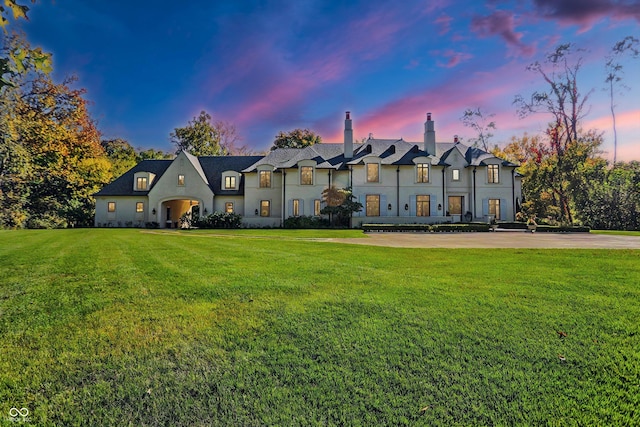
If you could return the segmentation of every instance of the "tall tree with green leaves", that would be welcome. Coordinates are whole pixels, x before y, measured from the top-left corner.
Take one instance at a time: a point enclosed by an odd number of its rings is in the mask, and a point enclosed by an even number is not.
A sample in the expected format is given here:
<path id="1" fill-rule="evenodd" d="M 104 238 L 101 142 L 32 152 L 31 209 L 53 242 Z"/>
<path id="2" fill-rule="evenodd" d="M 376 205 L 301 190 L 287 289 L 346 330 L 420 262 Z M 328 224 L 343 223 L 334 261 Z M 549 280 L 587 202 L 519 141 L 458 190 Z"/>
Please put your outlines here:
<path id="1" fill-rule="evenodd" d="M 522 118 L 534 113 L 547 113 L 552 117 L 546 132 L 546 147 L 545 180 L 561 212 L 562 219 L 569 224 L 573 221 L 572 206 L 572 197 L 569 186 L 573 172 L 579 167 L 580 156 L 574 157 L 576 147 L 581 145 L 580 139 L 587 141 L 594 139 L 588 134 L 579 136 L 581 123 L 586 113 L 585 108 L 589 95 L 579 92 L 578 78 L 582 63 L 582 58 L 572 44 L 563 44 L 547 55 L 544 63 L 536 62 L 528 66 L 527 70 L 539 75 L 546 86 L 546 90 L 536 91 L 528 99 L 518 94 L 514 101 Z"/>
<path id="2" fill-rule="evenodd" d="M 300 129 L 298 128 L 288 132 L 280 131 L 276 136 L 273 144 L 271 148 L 271 151 L 281 148 L 302 148 L 322 142 L 322 138 L 314 132 L 308 129 Z"/>
<path id="3" fill-rule="evenodd" d="M 176 154 L 181 151 L 185 151 L 195 156 L 217 156 L 226 154 L 220 140 L 221 137 L 220 130 L 211 122 L 212 118 L 206 111 L 201 111 L 198 117 L 194 117 L 193 121 L 189 121 L 187 126 L 180 128 L 175 128 L 170 135 L 171 141 L 176 147 Z"/>

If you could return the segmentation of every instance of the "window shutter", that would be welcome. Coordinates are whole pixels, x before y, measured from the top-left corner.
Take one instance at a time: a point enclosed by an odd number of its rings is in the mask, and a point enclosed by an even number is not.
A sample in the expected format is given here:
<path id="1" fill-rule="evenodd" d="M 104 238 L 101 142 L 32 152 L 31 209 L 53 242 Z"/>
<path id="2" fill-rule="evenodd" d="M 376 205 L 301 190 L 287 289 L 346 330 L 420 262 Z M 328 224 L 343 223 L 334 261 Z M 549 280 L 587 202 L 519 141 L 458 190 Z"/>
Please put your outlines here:
<path id="1" fill-rule="evenodd" d="M 409 215 L 413 217 L 415 217 L 417 212 L 416 211 L 416 204 L 417 200 L 415 194 L 414 196 L 410 196 L 409 209 Z"/>
<path id="2" fill-rule="evenodd" d="M 387 203 L 387 199 L 386 195 L 380 195 L 380 199 L 379 197 L 380 203 L 380 209 L 379 207 L 380 212 L 380 216 L 387 216 L 388 214 Z"/>
<path id="3" fill-rule="evenodd" d="M 507 220 L 507 200 L 505 199 L 500 199 L 500 219 L 504 221 Z"/>
<path id="4" fill-rule="evenodd" d="M 489 199 L 487 198 L 483 199 L 482 198 L 483 214 L 485 216 L 489 214 Z"/>
<path id="5" fill-rule="evenodd" d="M 304 216 L 305 215 L 304 208 L 304 201 L 303 199 L 299 199 L 299 214 L 300 216 Z"/>
<path id="6" fill-rule="evenodd" d="M 439 216 L 437 206 L 438 204 L 436 195 L 432 194 L 430 196 L 430 204 L 431 216 Z"/>
<path id="7" fill-rule="evenodd" d="M 288 202 L 288 215 L 289 217 L 293 216 L 293 199 L 289 199 Z"/>
<path id="8" fill-rule="evenodd" d="M 358 197 L 358 200 L 362 206 L 362 208 L 359 212 L 355 213 L 355 216 L 365 216 L 366 214 L 366 198 L 364 195 L 360 195 L 356 197 Z"/>

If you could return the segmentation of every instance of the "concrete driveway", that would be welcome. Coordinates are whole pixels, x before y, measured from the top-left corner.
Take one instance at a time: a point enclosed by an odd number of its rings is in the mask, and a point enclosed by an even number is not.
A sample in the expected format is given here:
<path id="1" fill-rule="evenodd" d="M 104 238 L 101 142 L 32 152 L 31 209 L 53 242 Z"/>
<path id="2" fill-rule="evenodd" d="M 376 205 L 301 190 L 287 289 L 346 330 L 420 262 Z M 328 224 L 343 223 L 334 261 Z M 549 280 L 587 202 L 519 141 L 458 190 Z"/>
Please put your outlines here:
<path id="1" fill-rule="evenodd" d="M 599 249 L 640 249 L 640 236 L 629 236 L 583 233 L 532 233 L 520 231 L 498 231 L 496 232 L 461 233 L 430 233 L 408 232 L 371 232 L 366 234 L 369 238 L 359 239 L 335 239 L 336 242 L 366 245 L 394 247 L 419 248 L 575 248 L 586 249 L 590 248 Z"/>

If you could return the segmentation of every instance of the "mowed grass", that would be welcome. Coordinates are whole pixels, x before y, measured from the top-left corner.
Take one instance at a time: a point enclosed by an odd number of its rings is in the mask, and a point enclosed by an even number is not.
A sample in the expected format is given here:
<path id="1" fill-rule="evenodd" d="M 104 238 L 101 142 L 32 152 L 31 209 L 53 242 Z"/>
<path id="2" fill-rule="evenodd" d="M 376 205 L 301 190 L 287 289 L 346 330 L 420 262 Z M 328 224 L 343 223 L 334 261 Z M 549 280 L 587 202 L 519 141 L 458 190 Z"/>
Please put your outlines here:
<path id="1" fill-rule="evenodd" d="M 397 249 L 323 242 L 312 238 L 331 237 L 331 231 L 298 237 L 275 230 L 260 238 L 235 233 L 193 232 L 149 233 L 141 230 L 89 229 L 38 231 L 0 231 L 0 423 L 15 425 L 9 414 L 10 408 L 28 408 L 31 425 L 223 425 L 365 425 L 636 425 L 640 424 L 640 251 L 600 250 L 487 250 Z"/>

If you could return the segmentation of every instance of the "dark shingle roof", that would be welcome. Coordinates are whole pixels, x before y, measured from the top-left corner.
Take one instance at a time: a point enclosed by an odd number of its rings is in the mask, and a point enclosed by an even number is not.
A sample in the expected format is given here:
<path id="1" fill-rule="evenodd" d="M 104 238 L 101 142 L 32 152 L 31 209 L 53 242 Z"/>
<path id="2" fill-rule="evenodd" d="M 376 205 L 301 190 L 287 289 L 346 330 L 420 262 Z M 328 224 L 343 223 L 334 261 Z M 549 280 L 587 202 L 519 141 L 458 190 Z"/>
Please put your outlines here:
<path id="1" fill-rule="evenodd" d="M 236 190 L 223 190 L 222 173 L 225 171 L 232 171 L 241 172 L 248 167 L 262 159 L 264 156 L 204 156 L 198 158 L 207 179 L 212 190 L 215 194 L 236 195 L 240 195 L 244 194 L 244 175 L 241 176 L 240 184 L 239 182 Z"/>
<path id="2" fill-rule="evenodd" d="M 149 189 L 153 188 L 159 177 L 165 172 L 172 162 L 174 160 L 143 160 L 114 181 L 104 187 L 98 192 L 93 195 L 98 196 L 126 196 L 147 195 L 149 191 L 134 191 L 134 175 L 138 172 L 149 172 L 155 174 L 156 176 Z"/>

